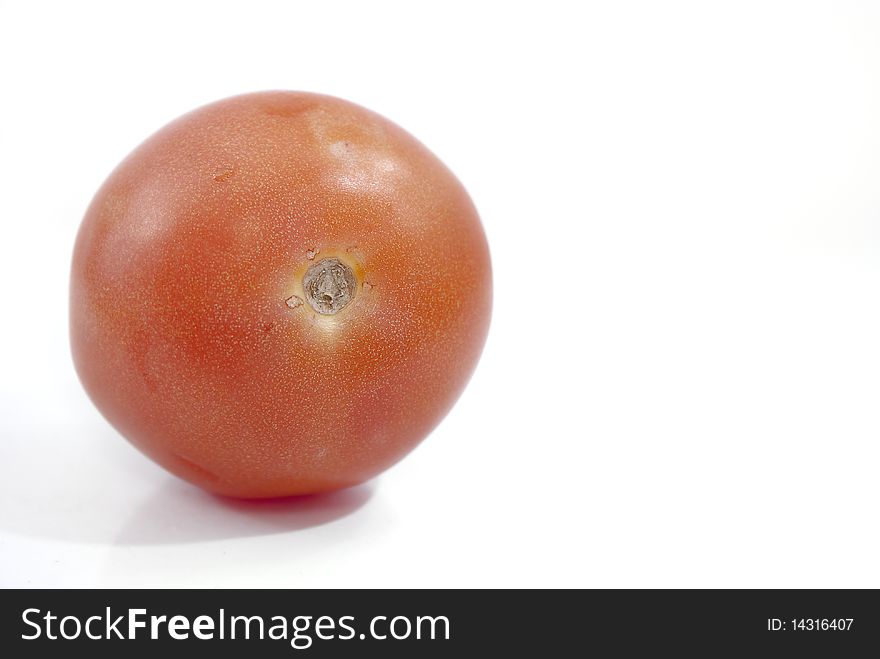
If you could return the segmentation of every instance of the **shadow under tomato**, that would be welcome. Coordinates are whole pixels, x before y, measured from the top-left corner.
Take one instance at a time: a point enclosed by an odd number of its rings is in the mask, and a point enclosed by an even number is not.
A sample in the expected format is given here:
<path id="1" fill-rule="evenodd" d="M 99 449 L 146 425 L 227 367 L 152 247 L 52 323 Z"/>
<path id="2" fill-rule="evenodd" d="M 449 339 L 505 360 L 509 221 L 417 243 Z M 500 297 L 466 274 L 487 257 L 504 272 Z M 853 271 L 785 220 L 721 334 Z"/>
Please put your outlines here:
<path id="1" fill-rule="evenodd" d="M 262 500 L 241 500 L 211 495 L 175 479 L 170 481 L 153 497 L 139 507 L 114 540 L 116 545 L 157 545 L 180 544 L 293 532 L 323 525 L 348 516 L 366 504 L 374 493 L 374 484 L 368 483 L 332 493 Z"/>

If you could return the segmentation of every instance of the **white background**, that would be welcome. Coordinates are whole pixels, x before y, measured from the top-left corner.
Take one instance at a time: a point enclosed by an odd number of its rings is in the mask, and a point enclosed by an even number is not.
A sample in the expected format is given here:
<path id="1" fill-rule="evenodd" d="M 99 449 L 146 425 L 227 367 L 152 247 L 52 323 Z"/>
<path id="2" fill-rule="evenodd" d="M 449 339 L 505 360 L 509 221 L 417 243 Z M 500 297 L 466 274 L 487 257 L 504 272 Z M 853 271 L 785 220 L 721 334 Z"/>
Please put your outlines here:
<path id="1" fill-rule="evenodd" d="M 880 479 L 880 4 L 849 2 L 405 2 L 0 2 L 0 586 L 279 586 L 880 587 Z M 67 273 L 76 229 L 91 196 L 116 163 L 152 131 L 187 110 L 228 95 L 276 87 L 324 92 L 356 101 L 400 123 L 435 151 L 465 183 L 481 212 L 493 252 L 496 292 L 492 331 L 477 373 L 453 412 L 408 459 L 366 486 L 331 496 L 260 504 L 218 500 L 168 475 L 129 446 L 98 414 L 76 381 L 67 341 Z"/>

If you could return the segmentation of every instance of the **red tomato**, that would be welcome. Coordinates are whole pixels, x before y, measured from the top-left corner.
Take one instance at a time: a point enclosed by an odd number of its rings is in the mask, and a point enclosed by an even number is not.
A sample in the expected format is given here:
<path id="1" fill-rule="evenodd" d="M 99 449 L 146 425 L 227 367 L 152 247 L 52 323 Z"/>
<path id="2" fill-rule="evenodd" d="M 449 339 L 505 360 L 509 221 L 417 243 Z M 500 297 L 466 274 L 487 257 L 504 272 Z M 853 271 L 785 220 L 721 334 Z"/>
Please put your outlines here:
<path id="1" fill-rule="evenodd" d="M 458 398 L 476 364 L 489 327 L 492 288 L 489 253 L 478 215 L 460 182 L 429 150 L 399 127 L 373 112 L 339 99 L 306 93 L 266 92 L 226 99 L 184 115 L 152 136 L 119 165 L 97 193 L 84 218 L 74 249 L 71 288 L 72 356 L 84 387 L 105 417 L 138 448 L 173 473 L 212 492 L 241 497 L 269 497 L 320 492 L 349 486 L 369 479 L 399 460 L 433 429 Z"/>

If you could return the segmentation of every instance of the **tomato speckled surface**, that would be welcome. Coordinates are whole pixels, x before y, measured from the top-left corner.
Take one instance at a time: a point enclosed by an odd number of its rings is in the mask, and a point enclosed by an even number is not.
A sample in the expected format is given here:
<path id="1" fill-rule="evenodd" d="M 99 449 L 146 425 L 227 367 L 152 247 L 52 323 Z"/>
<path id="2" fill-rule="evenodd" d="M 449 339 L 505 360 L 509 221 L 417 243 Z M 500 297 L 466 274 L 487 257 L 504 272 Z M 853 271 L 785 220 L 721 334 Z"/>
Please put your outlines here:
<path id="1" fill-rule="evenodd" d="M 262 92 L 225 99 L 184 115 L 153 135 L 118 166 L 94 197 L 81 226 L 74 251 L 71 286 L 71 336 L 74 361 L 82 383 L 101 412 L 132 443 L 171 472 L 212 492 L 239 497 L 271 497 L 333 490 L 365 481 L 399 460 L 433 429 L 455 402 L 474 369 L 486 337 L 491 311 L 491 268 L 486 240 L 475 208 L 458 180 L 428 149 L 402 129 L 377 114 L 340 99 L 298 92 Z"/>

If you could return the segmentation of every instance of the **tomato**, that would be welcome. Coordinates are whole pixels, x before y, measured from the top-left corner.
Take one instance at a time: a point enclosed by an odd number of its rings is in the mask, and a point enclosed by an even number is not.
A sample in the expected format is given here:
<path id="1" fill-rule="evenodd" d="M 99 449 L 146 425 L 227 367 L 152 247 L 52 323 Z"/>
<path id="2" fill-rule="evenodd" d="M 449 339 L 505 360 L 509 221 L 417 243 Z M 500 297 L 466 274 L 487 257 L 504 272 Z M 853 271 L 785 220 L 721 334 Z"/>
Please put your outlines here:
<path id="1" fill-rule="evenodd" d="M 475 367 L 487 335 L 491 309 L 491 267 L 486 240 L 477 212 L 460 182 L 424 145 L 387 119 L 352 103 L 326 96 L 291 92 L 264 92 L 224 99 L 182 116 L 149 138 L 114 170 L 89 206 L 77 236 L 72 265 L 70 316 L 72 351 L 79 378 L 96 406 L 122 435 L 169 471 L 211 492 L 238 497 L 272 497 L 329 491 L 366 481 L 399 460 L 432 430 L 458 398 Z"/>

